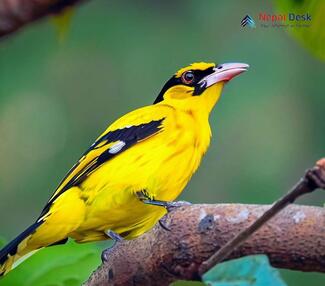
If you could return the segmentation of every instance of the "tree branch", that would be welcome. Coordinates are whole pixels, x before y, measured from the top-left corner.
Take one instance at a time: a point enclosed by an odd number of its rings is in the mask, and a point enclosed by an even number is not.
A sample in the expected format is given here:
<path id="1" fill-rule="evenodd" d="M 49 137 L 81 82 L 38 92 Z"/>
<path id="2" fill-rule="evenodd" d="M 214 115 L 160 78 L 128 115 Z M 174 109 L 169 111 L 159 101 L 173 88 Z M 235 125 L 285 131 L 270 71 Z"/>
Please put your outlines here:
<path id="1" fill-rule="evenodd" d="M 134 240 L 120 242 L 103 253 L 104 263 L 95 271 L 84 285 L 88 286 L 103 285 L 163 285 L 168 285 L 175 280 L 199 280 L 202 274 L 217 263 L 228 259 L 255 254 L 267 254 L 272 265 L 276 267 L 304 271 L 312 271 L 325 272 L 325 212 L 324 208 L 301 206 L 292 206 L 282 209 L 297 198 L 318 188 L 325 188 L 325 159 L 321 159 L 312 169 L 308 170 L 306 174 L 290 192 L 271 206 L 267 206 L 232 204 L 183 206 L 167 214 L 165 223 L 170 231 L 158 224 L 149 232 Z"/>
<path id="2" fill-rule="evenodd" d="M 139 285 L 143 286 L 150 285 L 165 286 L 176 280 L 199 280 L 200 276 L 198 271 L 201 264 L 227 242 L 233 238 L 235 234 L 248 227 L 271 206 L 232 204 L 220 204 L 218 205 L 195 205 L 182 207 L 168 214 L 166 222 L 171 231 L 167 231 L 157 224 L 151 231 L 134 240 L 122 242 L 105 251 L 104 255 L 108 260 L 95 271 L 84 285 L 90 286 L 101 285 Z M 276 267 L 304 271 L 310 271 L 325 272 L 325 209 L 318 207 L 314 207 L 291 205 L 267 223 L 230 255 L 228 259 L 255 254 L 266 254 L 269 258 L 272 265 Z"/>
<path id="3" fill-rule="evenodd" d="M 16 31 L 22 27 L 43 17 L 47 16 L 51 14 L 56 14 L 66 7 L 71 6 L 78 2 L 80 2 L 83 0 L 0 0 L 0 38 L 8 35 Z"/>

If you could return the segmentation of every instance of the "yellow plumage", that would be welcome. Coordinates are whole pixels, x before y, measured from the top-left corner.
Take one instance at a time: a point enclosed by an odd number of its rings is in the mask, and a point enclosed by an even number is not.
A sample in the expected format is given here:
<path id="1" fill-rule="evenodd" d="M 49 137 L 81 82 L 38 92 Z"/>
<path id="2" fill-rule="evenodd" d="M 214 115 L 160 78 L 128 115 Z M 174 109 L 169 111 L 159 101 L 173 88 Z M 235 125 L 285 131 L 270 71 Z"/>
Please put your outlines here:
<path id="1" fill-rule="evenodd" d="M 136 110 L 125 115 L 108 127 L 105 131 L 86 152 L 63 180 L 35 223 L 0 252 L 0 274 L 6 274 L 16 261 L 30 252 L 50 245 L 62 242 L 69 237 L 79 242 L 95 241 L 108 239 L 106 232 L 110 230 L 127 239 L 132 239 L 149 230 L 166 212 L 165 208 L 146 204 L 137 196 L 141 192 L 150 200 L 173 201 L 178 197 L 198 167 L 203 156 L 209 146 L 211 133 L 208 119 L 210 112 L 220 96 L 224 82 L 243 71 L 233 68 L 233 75 L 229 78 L 225 78 L 224 73 L 230 69 L 216 68 L 214 64 L 196 63 L 180 70 L 168 81 L 154 104 Z"/>

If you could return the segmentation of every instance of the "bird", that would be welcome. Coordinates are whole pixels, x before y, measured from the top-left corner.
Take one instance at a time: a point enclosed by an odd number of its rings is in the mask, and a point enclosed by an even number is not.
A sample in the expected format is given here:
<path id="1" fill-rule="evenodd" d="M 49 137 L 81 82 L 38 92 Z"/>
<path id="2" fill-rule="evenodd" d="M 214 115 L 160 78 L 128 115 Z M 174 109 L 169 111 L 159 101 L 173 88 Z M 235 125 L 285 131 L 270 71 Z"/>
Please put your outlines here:
<path id="1" fill-rule="evenodd" d="M 220 98 L 225 83 L 248 69 L 249 65 L 242 63 L 230 63 L 218 64 L 202 62 L 196 62 L 177 71 L 165 84 L 152 105 L 145 106 L 130 112 L 113 122 L 95 141 L 68 172 L 46 204 L 37 219 L 24 231 L 0 250 L 0 276 L 4 275 L 34 253 L 42 248 L 65 243 L 69 238 L 81 243 L 111 239 L 118 242 L 124 239 L 134 239 L 151 229 L 168 211 L 171 206 L 177 206 L 176 200 L 200 165 L 201 160 L 210 145 L 211 135 L 209 116 L 213 108 Z"/>

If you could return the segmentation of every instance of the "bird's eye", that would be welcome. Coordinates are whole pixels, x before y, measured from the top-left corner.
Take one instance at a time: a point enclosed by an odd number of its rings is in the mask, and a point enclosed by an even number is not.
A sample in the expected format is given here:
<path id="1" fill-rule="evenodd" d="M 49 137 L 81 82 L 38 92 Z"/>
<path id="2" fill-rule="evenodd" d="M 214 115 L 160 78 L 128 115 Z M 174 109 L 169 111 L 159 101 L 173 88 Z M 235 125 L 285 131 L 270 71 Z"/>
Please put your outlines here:
<path id="1" fill-rule="evenodd" d="M 186 84 L 191 84 L 194 80 L 194 73 L 192 71 L 188 71 L 183 73 L 181 78 L 183 83 Z"/>

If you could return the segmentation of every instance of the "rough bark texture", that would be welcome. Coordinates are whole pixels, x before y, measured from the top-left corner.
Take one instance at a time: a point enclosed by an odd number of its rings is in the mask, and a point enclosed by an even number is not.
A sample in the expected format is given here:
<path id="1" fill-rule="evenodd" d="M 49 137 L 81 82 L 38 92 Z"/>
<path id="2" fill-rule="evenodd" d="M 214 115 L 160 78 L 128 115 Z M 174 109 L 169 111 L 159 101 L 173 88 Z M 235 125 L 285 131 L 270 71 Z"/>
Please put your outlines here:
<path id="1" fill-rule="evenodd" d="M 318 190 L 325 190 L 325 158 L 324 158 L 316 162 L 315 166 L 307 171 L 304 175 L 298 182 L 289 192 L 273 203 L 271 207 L 269 208 L 248 227 L 239 232 L 234 238 L 230 240 L 208 259 L 201 264 L 199 272 L 202 275 L 217 264 L 225 260 L 229 257 L 231 253 L 235 250 L 253 234 L 273 218 L 287 206 L 293 203 L 300 197 Z"/>
<path id="2" fill-rule="evenodd" d="M 10 34 L 14 32 L 20 28 L 32 22 L 50 14 L 54 14 L 60 12 L 64 8 L 73 5 L 78 2 L 80 2 L 83 0 L 0 0 L 0 38 Z"/>
<path id="3" fill-rule="evenodd" d="M 90 286 L 101 285 L 154 285 L 168 285 L 175 280 L 200 280 L 198 270 L 200 265 L 223 245 L 232 238 L 240 231 L 250 225 L 271 206 L 231 204 L 219 204 L 217 205 L 195 205 L 178 208 L 167 215 L 166 224 L 171 231 L 165 230 L 158 224 L 149 232 L 135 240 L 120 242 L 102 255 L 108 260 L 98 268 L 84 285 Z M 279 268 L 284 268 L 302 271 L 312 271 L 325 272 L 325 208 L 291 205 L 267 223 L 230 255 L 229 259 L 254 254 L 266 254 L 269 258 L 272 265 Z"/>

